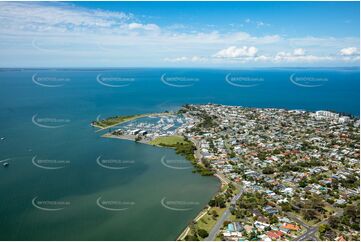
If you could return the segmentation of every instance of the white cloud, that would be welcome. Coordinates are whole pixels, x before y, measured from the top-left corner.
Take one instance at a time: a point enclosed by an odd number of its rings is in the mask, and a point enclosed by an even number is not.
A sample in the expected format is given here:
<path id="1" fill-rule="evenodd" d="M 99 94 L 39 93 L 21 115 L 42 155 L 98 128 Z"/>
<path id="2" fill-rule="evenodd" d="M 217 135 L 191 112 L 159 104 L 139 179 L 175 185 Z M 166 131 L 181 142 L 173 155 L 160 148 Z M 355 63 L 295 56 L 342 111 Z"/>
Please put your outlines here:
<path id="1" fill-rule="evenodd" d="M 223 40 L 223 44 L 224 42 L 233 43 L 242 43 L 251 45 L 270 44 L 276 43 L 281 41 L 282 37 L 278 35 L 267 35 L 259 37 L 252 36 L 248 33 L 244 32 L 235 32 L 237 33 L 232 33 L 227 35 L 221 36 L 220 35 L 220 40 Z"/>
<path id="2" fill-rule="evenodd" d="M 254 46 L 249 47 L 245 46 L 238 48 L 235 46 L 231 46 L 229 47 L 221 50 L 217 52 L 214 56 L 214 57 L 221 58 L 244 58 L 255 57 L 258 51 L 257 48 L 253 47 Z"/>
<path id="3" fill-rule="evenodd" d="M 304 56 L 305 54 L 305 50 L 301 48 L 297 48 L 296 50 L 295 48 L 293 54 L 296 56 Z"/>
<path id="4" fill-rule="evenodd" d="M 140 29 L 150 31 L 156 31 L 160 30 L 159 26 L 155 24 L 145 24 L 135 23 L 131 23 L 127 25 L 130 30 Z"/>
<path id="5" fill-rule="evenodd" d="M 268 55 L 263 54 L 258 56 L 258 49 L 252 46 L 250 47 L 245 46 L 237 48 L 236 46 L 231 46 L 221 50 L 211 57 L 204 59 L 208 61 L 213 61 L 217 59 L 221 59 L 227 62 L 239 61 L 239 63 L 251 62 L 278 63 L 309 63 L 331 61 L 337 60 L 336 58 L 330 55 L 321 56 L 315 55 L 308 55 L 303 48 L 297 48 L 290 52 L 281 51 L 273 55 L 272 54 Z M 189 58 L 181 57 L 175 60 L 178 61 L 183 61 L 185 62 L 190 60 Z"/>
<path id="6" fill-rule="evenodd" d="M 271 25 L 262 21 L 257 21 L 256 24 L 257 27 L 269 26 Z"/>
<path id="7" fill-rule="evenodd" d="M 76 8 L 68 4 L 52 4 L 17 2 L 0 2 L 0 21 L 2 22 L 2 26 L 1 30 L 11 31 L 32 32 L 71 32 L 88 30 L 92 28 L 117 28 L 128 20 L 133 19 L 133 15 L 128 13 L 99 10 L 91 10 L 83 8 Z"/>
<path id="8" fill-rule="evenodd" d="M 343 56 L 352 56 L 359 55 L 359 52 L 357 48 L 355 47 L 347 47 L 349 48 L 345 48 L 341 49 L 339 53 Z"/>
<path id="9" fill-rule="evenodd" d="M 205 62 L 209 59 L 208 58 L 200 56 L 193 56 L 189 57 L 183 56 L 181 57 L 169 58 L 165 58 L 164 61 L 169 62 L 177 63 L 178 62 Z"/>
<path id="10" fill-rule="evenodd" d="M 274 55 L 257 55 L 258 51 L 252 50 L 248 50 L 254 48 L 257 50 L 255 47 L 247 47 L 237 48 L 234 46 L 227 48 L 220 51 L 215 55 L 211 57 L 197 57 L 199 56 L 187 57 L 165 58 L 164 60 L 168 62 L 180 62 L 187 63 L 196 62 L 219 63 L 245 63 L 250 62 L 273 63 L 312 63 L 329 62 L 338 60 L 347 62 L 359 60 L 359 57 L 343 57 L 342 59 L 338 59 L 332 56 L 328 55 L 324 56 L 312 55 L 307 55 L 299 49 L 296 49 L 292 52 L 279 52 Z"/>
<path id="11" fill-rule="evenodd" d="M 254 21 L 249 18 L 248 18 L 243 21 L 247 24 L 252 24 L 256 25 L 257 28 L 265 26 L 269 26 L 271 25 L 262 21 Z"/>
<path id="12" fill-rule="evenodd" d="M 360 60 L 360 56 L 346 56 L 340 59 L 343 61 L 346 62 L 358 62 Z"/>
<path id="13" fill-rule="evenodd" d="M 360 53 L 358 48 L 354 47 L 350 47 L 346 48 L 342 48 L 339 52 L 339 53 L 342 57 L 342 61 L 347 62 L 359 62 L 360 58 Z"/>
<path id="14" fill-rule="evenodd" d="M 191 59 L 192 62 L 202 62 L 207 61 L 207 58 L 199 56 L 193 56 Z"/>
<path id="15" fill-rule="evenodd" d="M 257 56 L 253 59 L 255 60 L 253 61 L 260 62 L 272 61 L 272 57 L 267 56 L 263 55 L 259 55 L 261 56 Z"/>
<path id="16" fill-rule="evenodd" d="M 68 60 L 81 66 L 91 63 L 97 67 L 99 58 L 105 60 L 111 66 L 120 65 L 157 65 L 164 64 L 164 59 L 168 62 L 192 63 L 225 63 L 238 64 L 242 62 L 260 62 L 270 64 L 277 62 L 288 63 L 316 62 L 331 61 L 350 62 L 359 59 L 359 49 L 350 46 L 359 46 L 359 39 L 355 37 L 311 37 L 287 38 L 276 33 L 254 35 L 243 31 L 234 31 L 233 27 L 225 31 L 217 31 L 216 27 L 212 26 L 213 31 L 196 31 L 196 27 L 179 25 L 158 25 L 155 18 L 146 18 L 126 12 L 97 10 L 79 7 L 68 3 L 10 2 L 0 2 L 0 52 L 3 58 L 0 59 L 0 66 L 9 65 L 10 61 L 19 65 L 28 66 L 34 63 L 44 66 L 53 60 L 54 65 L 68 64 Z M 263 22 L 259 22 L 249 19 L 244 21 L 255 27 L 268 25 Z"/>
<path id="17" fill-rule="evenodd" d="M 189 58 L 184 56 L 180 57 L 170 58 L 165 58 L 164 61 L 169 62 L 184 62 L 189 60 Z"/>
<path id="18" fill-rule="evenodd" d="M 288 52 L 279 52 L 274 56 L 273 60 L 276 62 L 314 62 L 331 61 L 335 59 L 334 57 L 330 56 L 322 56 L 310 55 L 306 55 L 304 49 L 300 48 L 296 48 L 298 49 L 294 49 L 292 53 Z"/>

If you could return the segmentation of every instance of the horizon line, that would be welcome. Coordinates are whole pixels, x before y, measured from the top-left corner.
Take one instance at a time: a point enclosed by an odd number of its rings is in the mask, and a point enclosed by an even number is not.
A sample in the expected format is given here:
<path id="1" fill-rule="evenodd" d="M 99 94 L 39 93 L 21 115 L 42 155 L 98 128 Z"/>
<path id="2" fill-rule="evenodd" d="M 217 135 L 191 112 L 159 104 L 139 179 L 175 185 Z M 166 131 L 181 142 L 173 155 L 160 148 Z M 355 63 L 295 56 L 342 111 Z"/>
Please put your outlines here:
<path id="1" fill-rule="evenodd" d="M 314 67 L 308 66 L 286 66 L 264 67 L 192 67 L 182 66 L 178 67 L 164 66 L 145 67 L 137 66 L 125 67 L 127 66 L 119 67 L 114 67 L 108 66 L 110 67 L 0 67 L 0 69 L 156 69 L 160 68 L 169 69 L 278 69 L 276 68 L 292 69 L 296 68 L 303 69 L 315 69 L 319 68 L 328 69 L 337 68 L 360 69 L 360 66 L 318 66 Z"/>

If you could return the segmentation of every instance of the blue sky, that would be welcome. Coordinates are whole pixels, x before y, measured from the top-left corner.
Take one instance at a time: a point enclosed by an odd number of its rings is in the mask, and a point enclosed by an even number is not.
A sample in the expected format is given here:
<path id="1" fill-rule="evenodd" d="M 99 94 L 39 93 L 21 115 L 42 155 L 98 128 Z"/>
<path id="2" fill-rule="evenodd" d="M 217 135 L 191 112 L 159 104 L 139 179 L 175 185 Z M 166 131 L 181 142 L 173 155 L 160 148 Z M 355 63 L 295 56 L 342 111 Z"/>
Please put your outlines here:
<path id="1" fill-rule="evenodd" d="M 0 2 L 0 50 L 2 54 L 0 61 L 0 67 L 169 67 L 258 67 L 291 66 L 302 67 L 313 66 L 359 66 L 359 18 L 359 2 L 62 2 Z"/>

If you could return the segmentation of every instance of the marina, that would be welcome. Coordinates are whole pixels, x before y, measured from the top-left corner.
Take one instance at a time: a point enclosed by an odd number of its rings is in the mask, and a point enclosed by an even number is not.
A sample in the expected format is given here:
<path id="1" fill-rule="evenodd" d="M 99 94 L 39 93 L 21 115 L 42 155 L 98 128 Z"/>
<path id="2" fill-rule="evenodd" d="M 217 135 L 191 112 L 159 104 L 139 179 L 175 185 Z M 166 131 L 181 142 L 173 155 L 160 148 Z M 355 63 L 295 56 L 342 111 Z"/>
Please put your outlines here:
<path id="1" fill-rule="evenodd" d="M 182 115 L 173 115 L 163 116 L 150 116 L 144 117 L 127 122 L 122 124 L 118 126 L 114 126 L 115 130 L 104 136 L 107 137 L 116 137 L 130 140 L 134 140 L 141 141 L 144 143 L 151 141 L 158 137 L 177 135 L 181 135 L 184 128 L 190 125 L 190 123 L 195 122 L 190 118 L 188 118 Z"/>

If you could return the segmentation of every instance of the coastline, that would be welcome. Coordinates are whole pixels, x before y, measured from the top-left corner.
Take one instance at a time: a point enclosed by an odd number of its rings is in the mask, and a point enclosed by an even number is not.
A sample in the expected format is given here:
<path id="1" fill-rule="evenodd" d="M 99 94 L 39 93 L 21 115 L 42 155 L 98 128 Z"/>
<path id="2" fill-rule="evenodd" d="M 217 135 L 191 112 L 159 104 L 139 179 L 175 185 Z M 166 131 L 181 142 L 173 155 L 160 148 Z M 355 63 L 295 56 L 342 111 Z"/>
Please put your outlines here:
<path id="1" fill-rule="evenodd" d="M 211 208 L 207 203 L 206 208 L 201 209 L 197 214 L 191 221 L 191 222 L 200 220 L 210 209 Z M 190 222 L 186 225 L 186 227 L 180 232 L 181 233 L 177 236 L 176 241 L 182 241 L 188 234 L 190 230 L 189 226 Z M 217 192 L 215 192 L 211 198 L 212 199 L 218 195 L 222 192 L 222 188 L 224 185 L 223 181 L 222 180 L 218 175 L 216 172 L 213 176 L 217 178 L 219 181 L 219 188 Z"/>
<path id="2" fill-rule="evenodd" d="M 245 191 L 245 187 L 249 188 L 246 183 L 243 187 L 233 182 L 245 178 L 239 174 L 226 176 L 232 161 L 224 161 L 236 157 L 236 152 L 229 147 L 230 143 L 238 144 L 237 148 L 242 147 L 242 141 L 237 140 L 239 132 L 234 132 L 234 127 L 241 129 L 247 123 L 246 128 L 256 132 L 253 136 L 247 134 L 242 137 L 252 137 L 247 157 L 243 157 L 243 161 L 248 160 L 249 156 L 260 160 L 271 159 L 266 157 L 267 153 L 258 153 L 258 143 L 263 141 L 264 147 L 277 138 L 279 127 L 284 128 L 284 121 L 289 121 L 291 129 L 287 129 L 289 134 L 283 141 L 284 147 L 299 147 L 298 141 L 291 140 L 287 137 L 294 136 L 304 141 L 304 133 L 299 131 L 299 123 L 302 127 L 306 122 L 308 127 L 315 129 L 314 133 L 319 135 L 319 140 L 323 137 L 330 142 L 329 134 L 326 138 L 324 133 L 320 133 L 319 129 L 334 124 L 341 132 L 348 125 L 353 132 L 349 136 L 345 135 L 341 137 L 350 137 L 346 141 L 354 141 L 360 121 L 347 116 L 322 110 L 314 112 L 295 110 L 273 109 L 253 109 L 213 104 L 205 105 L 185 105 L 178 113 L 181 117 L 177 115 L 167 118 L 160 115 L 153 127 L 146 120 L 129 124 L 114 131 L 110 130 L 101 137 L 122 139 L 160 147 L 174 148 L 177 154 L 183 156 L 187 160 L 191 162 L 195 169 L 193 173 L 199 173 L 205 176 L 216 176 L 220 182 L 219 189 L 212 194 L 206 206 L 195 212 L 189 217 L 193 217 L 177 236 L 175 240 L 213 240 L 220 239 L 219 235 L 223 230 L 226 221 L 230 219 L 237 202 Z M 265 181 L 271 177 L 263 174 L 271 174 L 265 170 L 260 170 L 252 164 L 248 164 L 253 173 L 257 176 L 262 176 Z M 104 125 L 130 118 L 130 116 L 117 116 L 94 123 Z M 209 160 L 213 160 L 212 152 L 218 152 L 215 157 L 228 164 L 226 165 L 211 165 Z M 256 196 L 251 205 L 263 210 L 262 200 Z M 305 141 L 302 151 L 310 153 L 313 147 Z M 261 140 L 258 138 L 264 136 L 265 132 L 272 133 L 274 138 Z M 242 234 L 229 235 L 223 232 L 223 236 L 237 238 L 246 236 Z M 270 155 L 284 155 L 275 147 Z M 299 218 L 295 219 L 291 217 L 295 224 L 304 223 Z M 150 115 L 143 114 L 132 118 L 132 120 Z M 242 224 L 248 224 L 247 217 L 243 216 Z M 297 232 L 287 235 L 292 237 L 301 234 Z M 312 162 L 310 166 L 316 166 L 323 163 Z M 281 166 L 280 173 L 289 167 Z M 277 212 L 283 209 L 275 205 Z M 308 128 L 304 128 L 300 131 L 308 132 Z M 175 130 L 168 131 L 170 127 L 175 127 Z M 283 230 L 279 225 L 275 230 Z M 358 156 L 351 154 L 350 159 Z M 211 139 L 217 140 L 216 145 Z M 277 157 L 272 160 L 280 161 Z M 253 196 L 249 192 L 246 196 Z M 271 122 L 275 127 L 270 127 Z M 253 191 L 258 191 L 256 186 Z M 175 126 L 179 122 L 181 126 Z M 275 169 L 274 166 L 268 169 Z M 229 130 L 225 133 L 221 131 Z M 253 181 L 252 177 L 248 179 Z"/>
<path id="3" fill-rule="evenodd" d="M 135 141 L 136 136 L 126 135 L 115 135 L 108 133 L 104 133 L 106 134 L 101 135 L 101 137 L 106 138 L 118 139 L 123 140 L 134 141 L 134 142 L 150 145 L 148 142 L 142 140 L 140 141 Z"/>
<path id="4" fill-rule="evenodd" d="M 107 138 L 125 140 L 131 141 L 143 144 L 164 148 L 170 148 L 175 149 L 174 147 L 158 145 L 156 144 L 152 144 L 148 143 L 152 140 L 140 140 L 136 141 L 136 135 L 114 135 L 110 133 L 105 133 L 100 137 Z M 217 178 L 219 182 L 219 184 L 218 191 L 213 194 L 210 200 L 212 199 L 221 193 L 222 193 L 222 189 L 223 187 L 228 185 L 228 182 L 218 174 L 214 173 L 212 176 Z M 197 214 L 191 221 L 191 222 L 200 220 L 211 208 L 207 203 L 206 207 L 201 209 Z M 176 242 L 177 241 L 185 240 L 184 239 L 188 234 L 190 230 L 189 226 L 190 222 L 189 222 L 176 238 Z M 112 127 L 120 124 L 126 122 L 140 118 L 142 118 L 138 116 L 129 120 L 118 123 L 112 126 Z M 200 161 L 195 152 L 193 154 L 197 162 L 199 162 Z M 195 145 L 193 146 L 197 147 L 197 145 L 193 140 L 189 140 Z M 193 162 L 189 160 L 189 161 L 193 166 L 195 169 L 195 166 Z M 102 129 L 95 131 L 98 132 L 107 128 L 102 128 Z M 141 116 L 146 117 L 150 116 L 145 114 Z M 94 127 L 100 128 L 95 125 L 91 125 Z M 157 114 L 155 115 L 159 115 L 161 114 Z"/>

